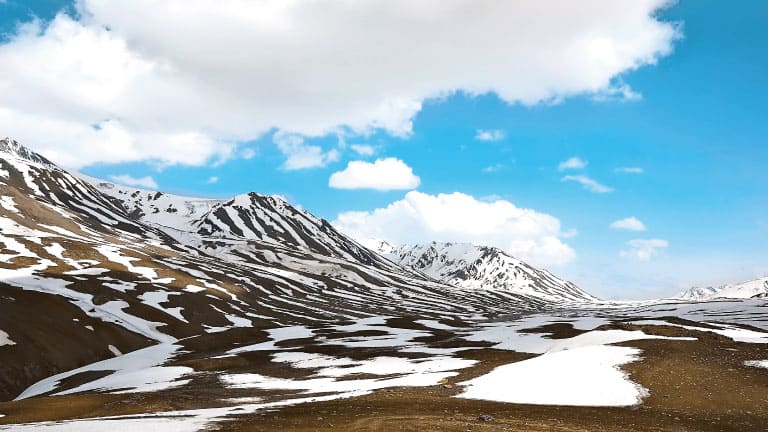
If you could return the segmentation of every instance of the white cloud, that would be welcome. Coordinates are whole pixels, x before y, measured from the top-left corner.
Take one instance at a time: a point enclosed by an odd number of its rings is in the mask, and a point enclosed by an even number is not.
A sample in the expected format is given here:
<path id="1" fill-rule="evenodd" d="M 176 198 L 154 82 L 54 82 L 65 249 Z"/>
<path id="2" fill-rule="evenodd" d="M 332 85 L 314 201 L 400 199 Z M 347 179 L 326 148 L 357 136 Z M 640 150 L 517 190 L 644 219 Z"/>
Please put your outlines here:
<path id="1" fill-rule="evenodd" d="M 340 189 L 360 189 L 391 190 L 414 189 L 420 184 L 420 178 L 413 173 L 412 168 L 399 159 L 392 158 L 379 159 L 372 163 L 361 161 L 351 161 L 343 171 L 333 173 L 329 180 L 329 187 Z"/>
<path id="2" fill-rule="evenodd" d="M 215 184 L 219 182 L 219 177 L 217 176 L 212 176 L 205 182 L 208 184 Z"/>
<path id="3" fill-rule="evenodd" d="M 520 208 L 507 200 L 483 201 L 466 194 L 458 193 L 431 195 L 412 190 L 401 200 L 396 201 L 385 207 L 369 211 L 353 211 L 341 213 L 334 222 L 335 226 L 356 238 L 379 238 L 395 243 L 423 243 L 433 241 L 468 242 L 499 247 L 517 257 L 538 265 L 548 266 L 566 264 L 576 256 L 571 247 L 561 241 L 562 234 L 559 220 L 553 216 L 533 210 Z"/>
<path id="4" fill-rule="evenodd" d="M 505 131 L 499 129 L 489 130 L 478 129 L 474 139 L 480 141 L 498 141 L 504 139 L 506 135 Z"/>
<path id="5" fill-rule="evenodd" d="M 116 175 L 110 176 L 110 179 L 115 182 L 123 185 L 137 187 L 154 190 L 158 190 L 160 188 L 156 182 L 151 176 L 147 176 L 139 178 L 133 177 L 124 173 L 123 175 Z"/>
<path id="6" fill-rule="evenodd" d="M 580 169 L 584 169 L 588 164 L 588 162 L 578 157 L 572 157 L 562 162 L 558 166 L 558 170 L 563 171 L 563 170 Z"/>
<path id="7" fill-rule="evenodd" d="M 372 156 L 376 151 L 375 147 L 371 146 L 372 145 L 358 144 L 353 144 L 349 147 L 358 154 L 362 156 Z"/>
<path id="8" fill-rule="evenodd" d="M 571 181 L 576 182 L 582 185 L 584 189 L 594 193 L 605 193 L 612 192 L 614 189 L 598 182 L 584 175 L 570 175 L 562 177 L 561 181 Z"/>
<path id="9" fill-rule="evenodd" d="M 319 146 L 306 144 L 304 139 L 301 135 L 285 133 L 280 130 L 273 135 L 273 140 L 283 154 L 286 158 L 283 168 L 287 170 L 295 170 L 322 167 L 339 159 L 340 155 L 336 149 L 332 149 L 326 152 Z"/>
<path id="10" fill-rule="evenodd" d="M 610 225 L 611 228 L 616 229 L 635 231 L 646 231 L 646 227 L 644 223 L 635 217 L 628 217 L 623 219 L 615 221 Z"/>
<path id="11" fill-rule="evenodd" d="M 615 169 L 615 172 L 629 174 L 640 174 L 644 173 L 644 169 L 640 167 L 621 167 Z"/>
<path id="12" fill-rule="evenodd" d="M 240 153 L 240 157 L 244 159 L 249 160 L 256 156 L 257 153 L 255 149 L 247 147 L 246 148 L 242 148 L 239 153 Z"/>
<path id="13" fill-rule="evenodd" d="M 641 261 L 648 261 L 659 253 L 659 249 L 667 248 L 669 244 L 667 240 L 661 239 L 633 239 L 626 244 L 631 247 L 629 249 L 620 251 L 620 256 L 632 258 Z"/>
<path id="14" fill-rule="evenodd" d="M 637 101 L 642 99 L 642 94 L 634 91 L 630 86 L 623 82 L 619 82 L 613 86 L 607 88 L 595 94 L 594 99 L 601 102 L 606 101 Z"/>
<path id="15" fill-rule="evenodd" d="M 33 22 L 0 46 L 0 90 L 0 129 L 54 159 L 74 168 L 98 162 L 125 162 L 152 159 L 164 164 L 201 164 L 237 156 L 236 144 L 253 140 L 275 129 L 317 137 L 342 129 L 361 134 L 379 130 L 403 137 L 412 133 L 412 121 L 426 101 L 462 92 L 472 95 L 494 93 L 507 103 L 533 104 L 557 101 L 579 94 L 626 93 L 621 75 L 649 64 L 670 53 L 678 32 L 674 24 L 659 21 L 657 10 L 669 4 L 668 0 L 518 1 L 469 0 L 414 2 L 410 0 L 371 0 L 362 2 L 323 0 L 267 0 L 255 2 L 242 0 L 167 0 L 79 0 L 77 20 L 62 14 L 47 25 Z"/>
<path id="16" fill-rule="evenodd" d="M 500 171 L 505 168 L 503 164 L 495 164 L 493 165 L 487 166 L 482 169 L 482 172 L 487 173 L 492 173 Z"/>

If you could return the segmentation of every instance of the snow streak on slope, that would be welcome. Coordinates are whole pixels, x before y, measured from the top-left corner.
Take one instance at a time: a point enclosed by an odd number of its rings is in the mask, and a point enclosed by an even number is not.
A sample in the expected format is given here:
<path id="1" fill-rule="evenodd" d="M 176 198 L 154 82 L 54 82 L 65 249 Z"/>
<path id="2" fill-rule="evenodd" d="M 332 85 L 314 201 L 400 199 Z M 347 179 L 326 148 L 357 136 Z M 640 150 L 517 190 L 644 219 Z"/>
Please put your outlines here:
<path id="1" fill-rule="evenodd" d="M 497 248 L 461 243 L 432 243 L 425 245 L 411 245 L 393 246 L 385 242 L 380 241 L 372 244 L 382 255 L 396 263 L 423 273 L 435 279 L 454 286 L 469 289 L 496 289 L 534 297 L 553 302 L 567 301 L 578 302 L 588 302 L 596 299 L 569 282 L 560 279 L 545 270 L 537 269 L 509 255 Z"/>
<path id="2" fill-rule="evenodd" d="M 713 287 L 693 287 L 679 294 L 677 298 L 688 300 L 698 300 L 727 299 L 727 298 L 738 299 L 768 297 L 768 277 L 765 277 L 740 283 L 723 285 L 717 288 Z"/>
<path id="3" fill-rule="evenodd" d="M 83 177 L 123 208 L 134 219 L 172 229 L 169 233 L 176 236 L 178 232 L 199 234 L 212 239 L 236 239 L 260 242 L 328 256 L 347 259 L 386 268 L 393 268 L 388 262 L 337 231 L 326 221 L 291 205 L 280 196 L 252 193 L 239 195 L 227 200 L 203 199 L 177 196 L 159 192 L 125 187 L 93 178 Z"/>

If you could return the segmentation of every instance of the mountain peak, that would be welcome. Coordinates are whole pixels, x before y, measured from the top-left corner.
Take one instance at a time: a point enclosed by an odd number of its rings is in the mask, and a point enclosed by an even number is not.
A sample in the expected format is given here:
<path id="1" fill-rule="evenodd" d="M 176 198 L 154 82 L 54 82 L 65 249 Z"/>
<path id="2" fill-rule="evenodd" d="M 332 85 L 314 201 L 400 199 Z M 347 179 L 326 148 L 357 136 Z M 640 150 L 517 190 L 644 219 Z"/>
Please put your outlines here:
<path id="1" fill-rule="evenodd" d="M 728 284 L 717 287 L 693 287 L 686 290 L 676 296 L 676 298 L 687 300 L 706 301 L 716 299 L 758 298 L 768 296 L 768 276 L 734 284 Z"/>
<path id="2" fill-rule="evenodd" d="M 10 155 L 16 158 L 39 164 L 50 166 L 55 166 L 52 162 L 21 144 L 12 138 L 7 137 L 0 140 L 0 153 Z"/>
<path id="3" fill-rule="evenodd" d="M 595 297 L 583 291 L 570 282 L 558 278 L 547 271 L 535 268 L 495 247 L 474 245 L 470 243 L 434 242 L 418 245 L 393 245 L 385 241 L 372 239 L 364 243 L 397 264 L 427 275 L 446 284 L 466 289 L 481 290 L 487 289 L 500 290 L 531 297 L 546 301 L 566 301 L 583 302 L 594 301 Z"/>

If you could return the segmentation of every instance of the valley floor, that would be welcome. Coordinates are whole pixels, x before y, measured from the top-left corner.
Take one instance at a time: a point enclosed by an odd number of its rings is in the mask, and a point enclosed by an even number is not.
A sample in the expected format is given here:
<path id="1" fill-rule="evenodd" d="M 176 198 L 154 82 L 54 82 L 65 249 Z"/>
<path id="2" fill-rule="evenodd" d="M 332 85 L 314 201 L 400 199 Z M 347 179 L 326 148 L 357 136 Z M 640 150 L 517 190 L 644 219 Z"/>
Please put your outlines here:
<path id="1" fill-rule="evenodd" d="M 765 300 L 754 301 L 612 307 L 469 321 L 379 317 L 312 327 L 293 326 L 280 329 L 236 329 L 152 347 L 39 382 L 25 391 L 19 401 L 0 403 L 0 430 L 49 432 L 110 430 L 171 431 L 221 430 L 242 431 L 426 431 L 768 431 L 768 348 L 768 317 Z"/>

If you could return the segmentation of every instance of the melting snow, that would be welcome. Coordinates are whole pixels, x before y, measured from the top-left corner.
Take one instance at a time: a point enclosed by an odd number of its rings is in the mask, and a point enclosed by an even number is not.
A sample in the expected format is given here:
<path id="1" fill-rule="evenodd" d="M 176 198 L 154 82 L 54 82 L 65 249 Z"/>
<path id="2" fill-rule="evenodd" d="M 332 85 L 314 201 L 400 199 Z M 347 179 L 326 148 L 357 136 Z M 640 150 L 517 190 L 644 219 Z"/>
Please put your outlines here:
<path id="1" fill-rule="evenodd" d="M 2 330 L 0 330 L 0 347 L 5 346 L 16 345 L 16 343 L 10 339 L 9 334 Z"/>
<path id="2" fill-rule="evenodd" d="M 279 348 L 275 345 L 282 341 L 288 340 L 309 338 L 313 336 L 313 331 L 303 326 L 291 326 L 289 327 L 281 327 L 267 330 L 271 341 L 264 342 L 257 344 L 250 345 L 238 348 L 228 351 L 228 354 L 235 354 L 244 352 L 278 350 Z"/>
<path id="3" fill-rule="evenodd" d="M 13 197 L 5 196 L 0 196 L 0 207 L 1 207 L 6 210 L 15 213 L 19 213 L 18 209 L 16 207 Z"/>
<path id="4" fill-rule="evenodd" d="M 81 373 L 95 371 L 115 371 L 108 375 L 86 383 L 74 388 L 57 392 L 55 395 L 63 395 L 91 391 L 108 391 L 116 393 L 128 393 L 156 391 L 180 386 L 186 384 L 188 380 L 177 380 L 182 376 L 194 372 L 192 368 L 163 366 L 181 347 L 177 345 L 165 343 L 134 351 L 127 354 L 91 364 L 53 376 L 49 377 L 34 384 L 21 393 L 15 400 L 20 400 L 36 396 L 56 390 L 64 379 Z"/>
<path id="5" fill-rule="evenodd" d="M 463 383 L 467 388 L 459 397 L 464 398 L 528 404 L 585 406 L 627 406 L 636 404 L 649 393 L 644 388 L 628 380 L 625 373 L 620 370 L 620 366 L 637 360 L 641 350 L 633 348 L 610 346 L 589 346 L 581 348 L 550 353 L 527 360 L 502 366 L 483 376 Z"/>
<path id="6" fill-rule="evenodd" d="M 747 366 L 752 367 L 764 368 L 768 369 L 768 360 L 759 360 L 755 361 L 746 361 L 743 363 Z"/>

